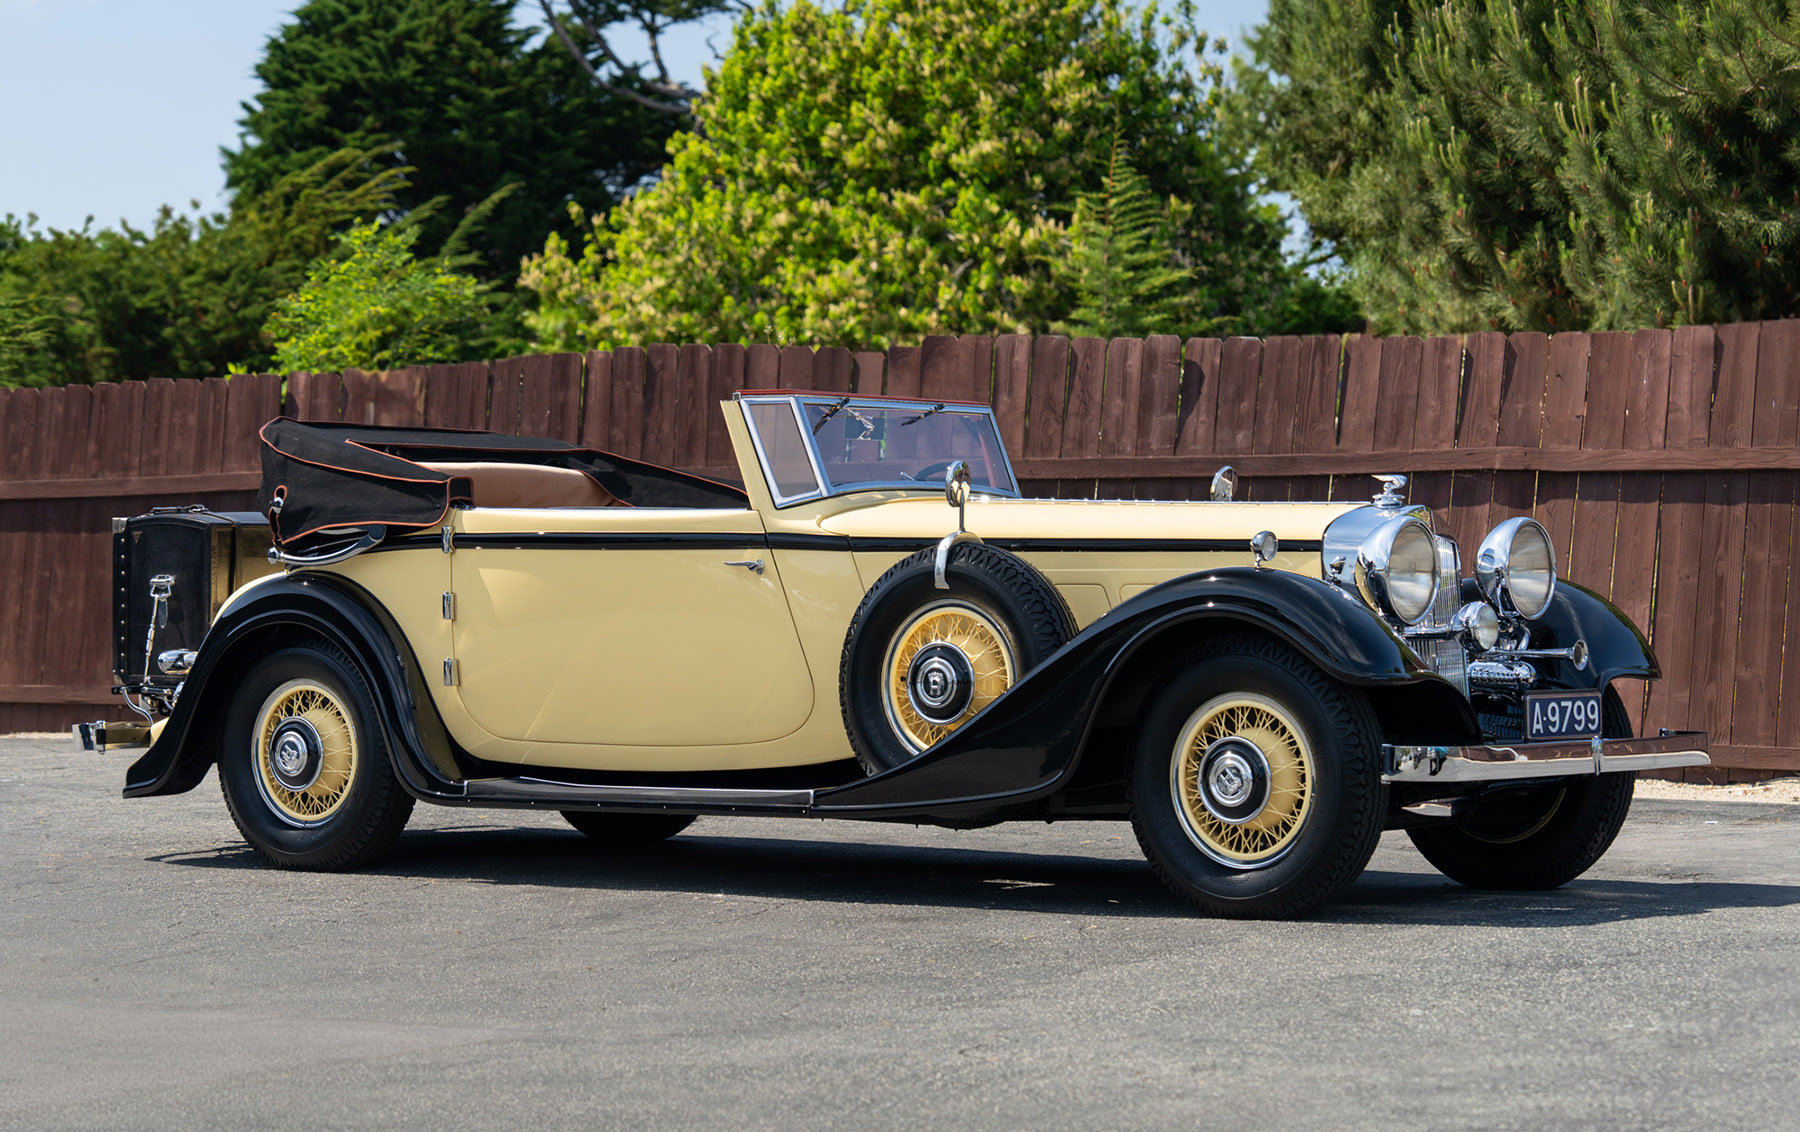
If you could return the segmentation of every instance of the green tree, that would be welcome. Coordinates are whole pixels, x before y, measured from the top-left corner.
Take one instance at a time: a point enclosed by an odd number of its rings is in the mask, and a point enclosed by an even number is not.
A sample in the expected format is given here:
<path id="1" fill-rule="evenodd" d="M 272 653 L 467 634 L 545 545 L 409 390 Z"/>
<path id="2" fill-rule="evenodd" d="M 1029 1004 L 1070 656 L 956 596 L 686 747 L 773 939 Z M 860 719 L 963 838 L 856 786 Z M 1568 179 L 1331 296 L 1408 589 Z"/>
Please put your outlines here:
<path id="1" fill-rule="evenodd" d="M 8 381 L 35 385 L 221 374 L 231 365 L 265 368 L 273 359 L 261 332 L 276 299 L 303 283 L 308 264 L 331 249 L 331 236 L 350 222 L 391 210 L 406 171 L 389 167 L 377 154 L 346 150 L 281 179 L 266 194 L 239 197 L 229 214 L 184 215 L 165 208 L 148 231 L 122 224 L 118 229 L 39 232 L 30 218 L 0 221 L 0 301 L 33 313 L 31 346 L 16 349 Z"/>
<path id="2" fill-rule="evenodd" d="M 661 340 L 834 342 L 876 346 L 933 333 L 1043 331 L 1073 308 L 1073 294 L 1048 266 L 1080 193 L 1098 191 L 1108 172 L 1115 138 L 1129 147 L 1150 193 L 1182 203 L 1167 237 L 1191 278 L 1189 304 L 1196 317 L 1232 316 L 1253 331 L 1296 281 L 1280 254 L 1282 224 L 1213 136 L 1219 73 L 1184 9 L 1172 17 L 1114 0 L 853 0 L 833 9 L 801 1 L 748 14 L 736 24 L 733 44 L 696 108 L 697 128 L 672 137 L 661 181 L 590 223 L 578 249 L 556 233 L 520 277 L 540 299 L 528 321 L 541 345 L 556 348 Z"/>
<path id="3" fill-rule="evenodd" d="M 1268 24 L 1251 41 L 1257 65 L 1242 71 L 1230 118 L 1236 135 L 1256 141 L 1260 166 L 1273 186 L 1297 196 L 1315 233 L 1343 257 L 1354 292 L 1382 331 L 1609 328 L 1782 317 L 1800 309 L 1794 274 L 1800 249 L 1800 125 L 1800 12 L 1780 0 L 1449 0 L 1272 0 Z"/>
<path id="4" fill-rule="evenodd" d="M 1171 236 L 1178 200 L 1159 205 L 1117 142 L 1100 191 L 1079 193 L 1071 221 L 1050 264 L 1052 278 L 1068 292 L 1074 302 L 1065 319 L 1051 324 L 1052 331 L 1073 336 L 1136 337 L 1195 329 L 1184 326 L 1192 270 L 1179 263 Z"/>
<path id="5" fill-rule="evenodd" d="M 56 321 L 31 301 L 0 298 L 0 387 L 13 387 L 45 384 L 41 358 L 51 341 Z"/>
<path id="6" fill-rule="evenodd" d="M 591 85 L 556 42 L 531 43 L 533 30 L 511 24 L 514 0 L 309 0 L 269 42 L 256 71 L 263 89 L 244 109 L 242 145 L 223 154 L 229 187 L 255 197 L 283 179 L 339 149 L 386 150 L 388 165 L 412 170 L 392 205 L 402 213 L 441 196 L 448 203 L 420 233 L 426 247 L 443 243 L 463 213 L 509 184 L 519 187 L 489 221 L 478 247 L 489 274 L 510 281 L 522 255 L 540 249 L 547 231 L 568 223 L 566 203 L 603 210 L 656 166 L 662 143 L 676 125 L 670 118 Z"/>
<path id="7" fill-rule="evenodd" d="M 336 238 L 337 254 L 316 260 L 299 291 L 278 301 L 265 330 L 275 345 L 275 363 L 280 370 L 340 370 L 347 367 L 382 369 L 483 357 L 493 344 L 486 331 L 490 300 L 485 286 L 455 269 L 474 257 L 443 256 L 421 261 L 412 252 L 420 233 L 417 226 L 386 226 L 374 221 L 356 225 Z"/>

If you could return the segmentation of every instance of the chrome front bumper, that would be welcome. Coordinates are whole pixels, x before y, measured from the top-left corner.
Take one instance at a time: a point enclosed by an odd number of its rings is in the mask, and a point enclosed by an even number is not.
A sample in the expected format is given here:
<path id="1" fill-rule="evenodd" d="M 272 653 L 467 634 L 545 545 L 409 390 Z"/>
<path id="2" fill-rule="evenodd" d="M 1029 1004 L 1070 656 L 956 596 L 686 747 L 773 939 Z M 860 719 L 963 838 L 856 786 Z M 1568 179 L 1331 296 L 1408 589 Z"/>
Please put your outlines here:
<path id="1" fill-rule="evenodd" d="M 1710 765 L 1707 732 L 1664 730 L 1656 737 L 1481 746 L 1383 746 L 1385 783 L 1438 783 L 1479 782 L 1611 773 Z"/>

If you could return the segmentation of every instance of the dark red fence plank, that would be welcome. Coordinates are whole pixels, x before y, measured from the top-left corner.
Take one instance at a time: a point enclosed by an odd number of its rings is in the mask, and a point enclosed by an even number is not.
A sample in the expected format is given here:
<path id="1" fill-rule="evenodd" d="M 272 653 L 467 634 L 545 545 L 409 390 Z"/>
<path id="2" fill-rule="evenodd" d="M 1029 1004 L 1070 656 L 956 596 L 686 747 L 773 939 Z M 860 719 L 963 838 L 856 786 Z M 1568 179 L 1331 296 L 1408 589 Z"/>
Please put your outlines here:
<path id="1" fill-rule="evenodd" d="M 1560 450 L 1579 449 L 1582 439 L 1591 337 L 1585 333 L 1564 333 L 1551 338 L 1539 443 L 1542 448 Z M 1535 491 L 1534 515 L 1546 526 L 1565 563 L 1572 544 L 1576 479 L 1573 473 L 1540 474 Z"/>
<path id="2" fill-rule="evenodd" d="M 639 458 L 643 451 L 643 425 L 645 414 L 645 354 L 643 348 L 623 347 L 612 353 L 607 450 L 632 458 Z"/>
<path id="3" fill-rule="evenodd" d="M 643 383 L 642 444 L 639 455 L 645 460 L 666 465 L 675 463 L 675 441 L 677 416 L 680 410 L 680 388 L 677 372 L 679 348 L 668 344 L 655 344 L 645 349 L 646 368 Z M 805 359 L 810 370 L 810 350 Z"/>
<path id="4" fill-rule="evenodd" d="M 714 348 L 708 390 L 708 403 L 711 410 L 707 417 L 706 465 L 715 468 L 735 466 L 735 460 L 724 415 L 718 408 L 719 403 L 729 400 L 733 394 L 745 387 L 746 352 L 744 347 L 734 344 L 724 344 Z"/>
<path id="5" fill-rule="evenodd" d="M 851 351 L 843 347 L 823 347 L 817 351 L 814 361 L 813 387 L 822 391 L 848 394 L 852 392 L 855 368 L 855 361 Z"/>
<path id="6" fill-rule="evenodd" d="M 887 382 L 886 395 L 897 397 L 919 397 L 921 387 L 921 347 L 895 347 L 889 349 L 887 357 Z"/>
<path id="7" fill-rule="evenodd" d="M 1423 452 L 1454 448 L 1456 419 L 1463 371 L 1462 343 L 1458 338 L 1437 337 L 1423 340 L 1415 402 L 1415 421 L 1410 448 Z M 1431 508 L 1444 532 L 1454 537 L 1449 519 L 1453 490 L 1453 473 L 1427 473 L 1413 477 L 1409 484 L 1409 501 Z M 1472 562 L 1473 547 L 1458 540 L 1464 562 Z M 1315 498 L 1317 492 L 1304 495 L 1296 493 L 1295 498 Z"/>
<path id="8" fill-rule="evenodd" d="M 1695 621 L 1703 572 L 1702 535 L 1705 495 L 1705 476 L 1693 473 L 1674 473 L 1663 478 L 1658 565 L 1651 640 L 1664 676 L 1651 686 L 1644 727 L 1687 727 L 1695 668 Z M 1665 438 L 1666 448 L 1705 448 L 1709 428 L 1717 339 L 1713 327 L 1677 328 L 1672 340 Z"/>
<path id="9" fill-rule="evenodd" d="M 853 391 L 857 396 L 882 396 L 884 389 L 886 355 L 881 352 L 858 352 L 854 355 L 855 365 L 855 373 Z"/>
<path id="10" fill-rule="evenodd" d="M 1026 415 L 1029 392 L 1029 339 L 1020 335 L 1002 335 L 994 343 L 995 371 L 993 404 L 998 428 L 1009 452 L 1025 454 Z"/>
<path id="11" fill-rule="evenodd" d="M 1257 452 L 1284 453 L 1293 451 L 1295 421 L 1298 415 L 1298 388 L 1301 375 L 1302 340 L 1295 337 L 1274 337 L 1264 342 L 1252 437 L 1253 450 Z M 1262 476 L 1250 480 L 1248 498 L 1283 502 L 1291 497 L 1292 481 L 1290 477 Z"/>
<path id="12" fill-rule="evenodd" d="M 707 465 L 707 432 L 713 418 L 721 413 L 711 393 L 712 350 L 706 345 L 689 344 L 680 347 L 677 361 L 676 382 L 679 388 L 680 409 L 675 431 L 674 463 L 681 468 L 696 469 Z"/>

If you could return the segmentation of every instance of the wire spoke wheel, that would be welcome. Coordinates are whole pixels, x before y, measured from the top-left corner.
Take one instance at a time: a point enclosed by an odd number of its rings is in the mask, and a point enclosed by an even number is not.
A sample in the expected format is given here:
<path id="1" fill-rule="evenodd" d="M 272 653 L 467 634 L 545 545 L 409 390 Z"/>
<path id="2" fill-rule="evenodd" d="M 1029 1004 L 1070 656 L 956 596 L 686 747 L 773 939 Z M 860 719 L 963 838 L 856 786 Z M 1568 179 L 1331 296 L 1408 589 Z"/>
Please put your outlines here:
<path id="1" fill-rule="evenodd" d="M 333 691 L 317 680 L 295 679 L 282 684 L 269 695 L 258 712 L 253 735 L 257 785 L 265 803 L 286 823 L 302 827 L 320 824 L 335 814 L 349 797 L 360 754 L 358 736 L 349 711 Z"/>
<path id="2" fill-rule="evenodd" d="M 1009 636 L 996 619 L 969 602 L 951 600 L 931 604 L 916 613 L 896 634 L 883 667 L 882 703 L 895 730 L 914 752 L 922 751 L 943 739 L 1011 687 L 1018 673 Z"/>
<path id="3" fill-rule="evenodd" d="M 1312 806 L 1316 776 L 1313 751 L 1300 724 L 1277 701 L 1253 692 L 1214 697 L 1193 713 L 1180 731 L 1170 769 L 1170 789 L 1178 818 L 1191 841 L 1212 859 L 1230 867 L 1252 870 L 1277 861 L 1295 843 Z"/>

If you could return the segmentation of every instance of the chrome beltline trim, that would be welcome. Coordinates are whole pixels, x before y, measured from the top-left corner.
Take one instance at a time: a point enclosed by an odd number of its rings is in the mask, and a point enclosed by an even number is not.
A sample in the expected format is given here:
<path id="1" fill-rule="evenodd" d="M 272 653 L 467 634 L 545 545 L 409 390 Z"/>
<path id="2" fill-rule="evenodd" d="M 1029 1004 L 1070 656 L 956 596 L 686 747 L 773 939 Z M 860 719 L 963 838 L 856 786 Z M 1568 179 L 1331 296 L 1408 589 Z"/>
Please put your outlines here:
<path id="1" fill-rule="evenodd" d="M 1502 745 L 1458 746 L 1383 745 L 1384 782 L 1473 782 L 1610 773 L 1710 765 L 1707 732 L 1666 730 L 1655 737 Z"/>

